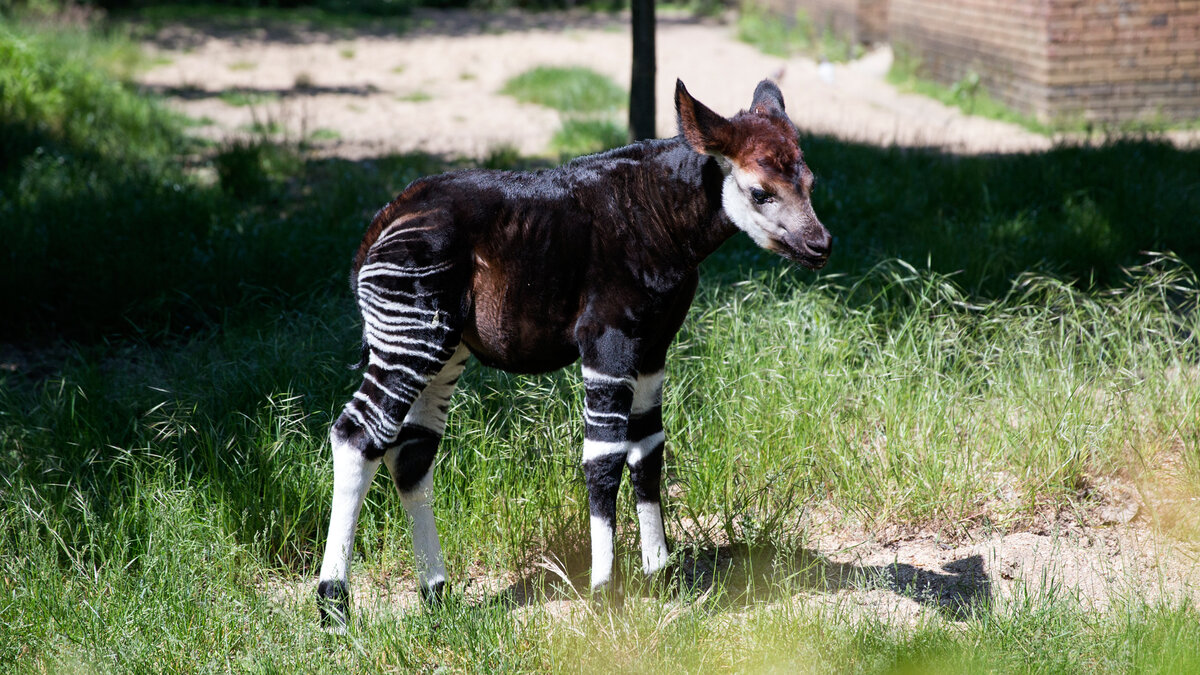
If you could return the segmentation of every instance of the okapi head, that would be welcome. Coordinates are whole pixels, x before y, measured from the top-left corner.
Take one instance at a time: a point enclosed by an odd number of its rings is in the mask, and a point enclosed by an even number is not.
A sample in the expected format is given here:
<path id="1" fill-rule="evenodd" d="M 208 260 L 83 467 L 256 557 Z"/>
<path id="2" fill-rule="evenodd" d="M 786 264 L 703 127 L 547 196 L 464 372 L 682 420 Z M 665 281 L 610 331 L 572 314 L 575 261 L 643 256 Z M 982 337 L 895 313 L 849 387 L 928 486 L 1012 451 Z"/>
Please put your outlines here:
<path id="1" fill-rule="evenodd" d="M 744 231 L 759 245 L 811 269 L 819 269 L 826 264 L 831 250 L 832 238 L 815 214 L 811 204 L 811 191 L 815 177 L 804 162 L 798 142 L 798 131 L 786 114 L 781 92 L 773 82 L 764 79 L 756 88 L 750 109 L 727 119 L 712 111 L 690 95 L 681 81 L 677 80 L 675 101 L 681 135 L 696 152 L 717 157 L 726 176 L 722 192 L 722 206 L 725 213 L 738 228 Z"/>

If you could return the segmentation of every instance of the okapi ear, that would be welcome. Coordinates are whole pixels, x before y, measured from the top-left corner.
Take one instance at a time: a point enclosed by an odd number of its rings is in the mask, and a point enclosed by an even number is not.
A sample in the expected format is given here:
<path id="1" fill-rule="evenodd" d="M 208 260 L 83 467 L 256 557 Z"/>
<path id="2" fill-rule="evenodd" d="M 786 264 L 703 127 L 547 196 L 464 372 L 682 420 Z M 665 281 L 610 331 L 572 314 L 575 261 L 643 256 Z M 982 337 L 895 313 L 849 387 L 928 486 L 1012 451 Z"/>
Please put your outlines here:
<path id="1" fill-rule="evenodd" d="M 700 154 L 711 154 L 726 155 L 732 128 L 731 122 L 708 108 L 690 95 L 681 80 L 677 79 L 675 95 L 675 102 L 680 132 L 691 147 Z"/>
<path id="2" fill-rule="evenodd" d="M 782 94 L 775 82 L 765 78 L 757 86 L 754 93 L 751 109 L 754 113 L 767 116 L 773 116 L 777 114 L 783 114 L 785 110 Z"/>

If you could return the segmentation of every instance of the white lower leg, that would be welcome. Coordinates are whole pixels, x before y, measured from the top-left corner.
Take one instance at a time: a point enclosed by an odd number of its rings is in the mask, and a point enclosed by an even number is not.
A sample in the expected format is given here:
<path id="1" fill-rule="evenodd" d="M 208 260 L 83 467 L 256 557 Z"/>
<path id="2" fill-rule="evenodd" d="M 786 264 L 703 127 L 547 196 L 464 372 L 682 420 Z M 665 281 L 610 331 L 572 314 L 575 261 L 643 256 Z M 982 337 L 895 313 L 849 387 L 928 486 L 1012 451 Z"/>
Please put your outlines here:
<path id="1" fill-rule="evenodd" d="M 603 518 L 593 515 L 591 519 L 591 578 L 590 585 L 593 590 L 609 582 L 611 578 L 614 558 L 614 536 L 613 527 Z"/>
<path id="2" fill-rule="evenodd" d="M 325 552 L 320 574 L 320 581 L 340 581 L 347 584 L 354 541 L 356 525 L 364 498 L 381 461 L 366 459 L 359 450 L 334 438 L 333 442 L 334 486 L 331 515 Z"/>
<path id="3" fill-rule="evenodd" d="M 661 505 L 657 502 L 643 502 L 636 505 L 639 519 L 643 570 L 646 575 L 650 575 L 666 566 L 669 557 L 661 511 Z"/>
<path id="4" fill-rule="evenodd" d="M 438 584 L 446 581 L 446 573 L 434 516 L 429 500 L 432 489 L 432 471 L 426 473 L 414 490 L 400 493 L 403 505 L 410 519 L 415 558 L 419 582 L 423 588 L 432 589 Z"/>

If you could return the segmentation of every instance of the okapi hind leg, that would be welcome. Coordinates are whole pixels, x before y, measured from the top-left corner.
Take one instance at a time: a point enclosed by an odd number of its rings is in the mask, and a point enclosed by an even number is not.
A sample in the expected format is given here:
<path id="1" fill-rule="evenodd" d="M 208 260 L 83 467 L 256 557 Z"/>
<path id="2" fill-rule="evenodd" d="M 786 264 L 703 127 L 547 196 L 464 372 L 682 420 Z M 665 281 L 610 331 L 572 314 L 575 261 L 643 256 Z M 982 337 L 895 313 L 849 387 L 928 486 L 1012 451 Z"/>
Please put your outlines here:
<path id="1" fill-rule="evenodd" d="M 365 433 L 348 429 L 348 425 L 342 423 L 346 416 L 345 412 L 330 431 L 334 469 L 334 486 L 331 513 L 324 557 L 320 573 L 317 594 L 319 616 L 322 626 L 334 630 L 345 629 L 349 616 L 349 571 L 357 522 L 365 495 L 381 463 L 378 458 L 371 459 L 364 453 Z"/>
<path id="2" fill-rule="evenodd" d="M 432 495 L 432 466 L 444 431 L 450 397 L 470 355 L 465 345 L 460 345 L 440 373 L 432 380 L 408 412 L 396 443 L 383 457 L 409 518 L 420 594 L 427 605 L 440 603 L 446 591 L 447 577 L 434 515 L 429 501 Z"/>
<path id="3" fill-rule="evenodd" d="M 321 624 L 334 630 L 344 628 L 349 615 L 349 570 L 356 526 L 363 500 L 385 452 L 394 446 L 415 401 L 441 373 L 461 341 L 462 322 L 461 305 L 465 268 L 451 260 L 437 259 L 428 248 L 404 239 L 403 232 L 380 237 L 357 272 L 356 291 L 369 356 L 362 383 L 331 429 L 335 475 L 330 528 L 317 591 Z"/>

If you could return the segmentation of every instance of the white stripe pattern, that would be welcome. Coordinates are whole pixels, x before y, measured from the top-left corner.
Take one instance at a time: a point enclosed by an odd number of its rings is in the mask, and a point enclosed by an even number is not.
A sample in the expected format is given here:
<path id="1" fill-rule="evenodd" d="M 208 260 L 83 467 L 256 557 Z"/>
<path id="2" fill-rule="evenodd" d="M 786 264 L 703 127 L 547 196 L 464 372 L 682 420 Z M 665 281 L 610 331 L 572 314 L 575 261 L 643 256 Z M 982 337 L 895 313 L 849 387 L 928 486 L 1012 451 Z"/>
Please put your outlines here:
<path id="1" fill-rule="evenodd" d="M 585 439 L 583 445 L 583 457 L 582 461 L 585 463 L 601 457 L 617 454 L 628 454 L 630 444 L 627 442 L 608 442 Z"/>
<path id="2" fill-rule="evenodd" d="M 585 382 L 598 382 L 622 385 L 632 388 L 635 384 L 635 379 L 631 377 L 622 377 L 605 374 L 590 368 L 586 366 L 582 366 L 582 372 Z"/>
<path id="3" fill-rule="evenodd" d="M 665 442 L 665 431 L 659 431 L 647 437 L 631 443 L 627 458 L 627 464 L 632 467 L 637 465 L 642 459 L 653 451 L 661 444 Z"/>

